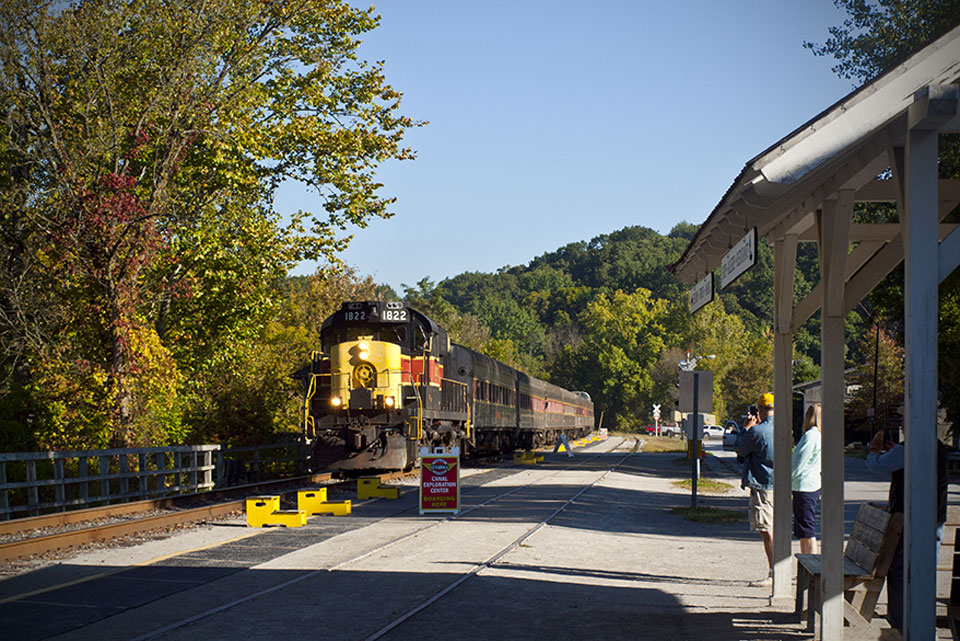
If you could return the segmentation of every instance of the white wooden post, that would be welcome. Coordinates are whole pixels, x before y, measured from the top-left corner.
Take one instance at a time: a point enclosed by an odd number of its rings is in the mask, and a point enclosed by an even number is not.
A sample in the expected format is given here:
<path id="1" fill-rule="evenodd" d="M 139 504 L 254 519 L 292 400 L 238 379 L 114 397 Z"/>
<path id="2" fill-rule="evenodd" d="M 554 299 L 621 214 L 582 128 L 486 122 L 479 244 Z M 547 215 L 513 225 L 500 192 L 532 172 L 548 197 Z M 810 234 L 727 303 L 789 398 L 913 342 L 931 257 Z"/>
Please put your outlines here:
<path id="1" fill-rule="evenodd" d="M 774 424 L 774 520 L 773 543 L 774 574 L 772 599 L 775 604 L 788 603 L 791 599 L 792 590 L 790 580 L 792 572 L 791 533 L 792 494 L 791 489 L 792 413 L 792 383 L 793 335 L 790 330 L 793 305 L 794 281 L 798 237 L 794 234 L 774 240 L 774 327 L 775 331 L 774 354 L 774 393 L 775 401 Z"/>
<path id="2" fill-rule="evenodd" d="M 905 431 L 906 453 L 905 468 L 904 596 L 904 638 L 908 640 L 927 640 L 936 638 L 936 612 L 935 595 L 936 557 L 934 524 L 936 520 L 936 444 L 938 296 L 938 188 L 937 149 L 938 135 L 936 129 L 923 129 L 922 125 L 909 130 L 906 151 L 905 207 L 901 219 L 905 253 L 905 327 L 906 331 L 905 396 Z"/>
<path id="3" fill-rule="evenodd" d="M 843 637 L 843 585 L 844 489 L 844 352 L 843 293 L 854 192 L 845 190 L 838 193 L 836 199 L 825 200 L 822 212 L 817 216 L 819 239 L 821 277 L 823 298 L 821 307 L 822 435 L 821 464 L 822 476 L 821 511 L 822 565 L 821 583 L 822 599 L 821 636 L 822 641 L 840 641 Z"/>

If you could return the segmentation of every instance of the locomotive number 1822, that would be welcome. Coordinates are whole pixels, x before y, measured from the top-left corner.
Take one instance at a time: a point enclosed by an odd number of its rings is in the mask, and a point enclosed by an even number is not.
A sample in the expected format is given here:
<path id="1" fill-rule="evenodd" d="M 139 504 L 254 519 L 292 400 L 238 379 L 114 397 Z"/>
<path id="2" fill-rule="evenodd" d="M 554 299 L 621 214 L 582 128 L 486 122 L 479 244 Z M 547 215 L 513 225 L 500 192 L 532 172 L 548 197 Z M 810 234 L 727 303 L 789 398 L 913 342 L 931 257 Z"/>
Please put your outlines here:
<path id="1" fill-rule="evenodd" d="M 384 310 L 382 320 L 389 322 L 405 322 L 408 320 L 407 309 L 401 309 L 399 310 Z"/>

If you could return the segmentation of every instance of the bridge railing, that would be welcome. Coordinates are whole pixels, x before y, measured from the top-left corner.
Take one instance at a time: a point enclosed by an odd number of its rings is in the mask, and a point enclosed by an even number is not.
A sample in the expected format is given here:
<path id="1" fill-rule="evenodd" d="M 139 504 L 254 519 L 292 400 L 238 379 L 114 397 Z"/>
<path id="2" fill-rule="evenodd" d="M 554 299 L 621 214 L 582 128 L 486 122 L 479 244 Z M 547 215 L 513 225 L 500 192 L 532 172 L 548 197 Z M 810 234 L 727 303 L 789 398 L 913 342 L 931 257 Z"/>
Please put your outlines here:
<path id="1" fill-rule="evenodd" d="M 89 450 L 0 453 L 0 520 L 136 500 L 152 499 L 196 492 L 305 473 L 308 468 L 309 446 L 301 437 L 282 442 L 248 447 L 223 448 L 219 445 L 178 446 Z"/>

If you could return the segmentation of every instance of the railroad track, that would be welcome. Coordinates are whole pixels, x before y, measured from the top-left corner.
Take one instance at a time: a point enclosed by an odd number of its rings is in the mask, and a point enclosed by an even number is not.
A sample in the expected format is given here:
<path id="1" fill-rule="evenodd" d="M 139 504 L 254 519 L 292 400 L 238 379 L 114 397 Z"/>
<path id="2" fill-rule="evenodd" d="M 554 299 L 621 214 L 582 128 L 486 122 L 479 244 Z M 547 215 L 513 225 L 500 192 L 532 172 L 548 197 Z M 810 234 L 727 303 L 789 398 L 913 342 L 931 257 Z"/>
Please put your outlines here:
<path id="1" fill-rule="evenodd" d="M 326 472 L 318 474 L 258 483 L 195 494 L 132 502 L 0 522 L 0 537 L 17 535 L 29 531 L 39 533 L 0 544 L 0 562 L 76 547 L 219 517 L 245 509 L 246 496 L 267 492 L 283 494 L 311 485 L 324 484 L 330 485 L 347 484 L 349 480 L 335 480 L 335 472 Z M 402 477 L 402 473 L 379 474 L 382 482 Z M 136 516 L 154 513 L 159 510 L 167 510 L 162 515 Z M 104 520 L 114 520 L 109 523 L 96 523 Z"/>
<path id="2" fill-rule="evenodd" d="M 323 472 L 317 474 L 232 487 L 194 494 L 131 502 L 16 519 L 0 522 L 0 540 L 29 531 L 37 533 L 19 539 L 0 543 L 0 563 L 41 554 L 78 547 L 220 517 L 235 512 L 244 510 L 247 496 L 269 492 L 283 495 L 285 486 L 300 489 L 306 486 L 324 483 L 330 486 L 351 483 L 352 479 L 336 480 L 336 472 Z M 409 472 L 392 472 L 375 475 L 385 482 L 405 477 Z M 497 455 L 489 457 L 476 457 L 479 461 L 502 458 Z M 137 517 L 159 511 L 166 513 Z M 113 520 L 109 523 L 96 523 L 104 520 Z M 195 506 L 198 501 L 204 505 Z"/>
<path id="3" fill-rule="evenodd" d="M 191 624 L 326 573 L 334 572 L 371 556 L 381 554 L 388 548 L 419 536 L 428 530 L 441 527 L 466 517 L 476 511 L 532 486 L 544 483 L 560 473 L 582 467 L 602 455 L 613 452 L 628 441 L 622 438 L 620 444 L 611 450 L 586 457 L 571 465 L 535 482 L 516 486 L 458 513 L 428 524 L 383 543 L 374 549 L 327 567 L 316 569 L 276 585 L 185 618 L 137 637 L 131 641 L 147 641 L 166 636 L 170 633 Z M 396 617 L 383 627 L 365 639 L 365 641 L 377 641 L 398 627 L 435 603 L 486 568 L 490 567 L 511 551 L 522 545 L 527 540 L 570 506 L 582 495 L 595 486 L 608 475 L 616 470 L 640 449 L 640 441 L 632 438 L 633 442 L 628 452 L 611 465 L 599 477 L 577 490 L 556 510 L 485 560 L 479 563 L 434 594 L 424 599 L 414 607 Z"/>

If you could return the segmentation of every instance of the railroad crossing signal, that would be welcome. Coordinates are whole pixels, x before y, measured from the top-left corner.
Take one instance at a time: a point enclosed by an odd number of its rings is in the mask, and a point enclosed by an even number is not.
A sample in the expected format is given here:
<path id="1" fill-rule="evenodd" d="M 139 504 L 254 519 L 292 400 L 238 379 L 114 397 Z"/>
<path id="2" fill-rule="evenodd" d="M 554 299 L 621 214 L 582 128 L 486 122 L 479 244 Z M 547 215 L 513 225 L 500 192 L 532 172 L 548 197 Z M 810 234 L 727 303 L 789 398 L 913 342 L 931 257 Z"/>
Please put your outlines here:
<path id="1" fill-rule="evenodd" d="M 661 414 L 660 413 L 661 404 L 653 404 L 653 416 L 655 419 L 659 419 Z"/>

